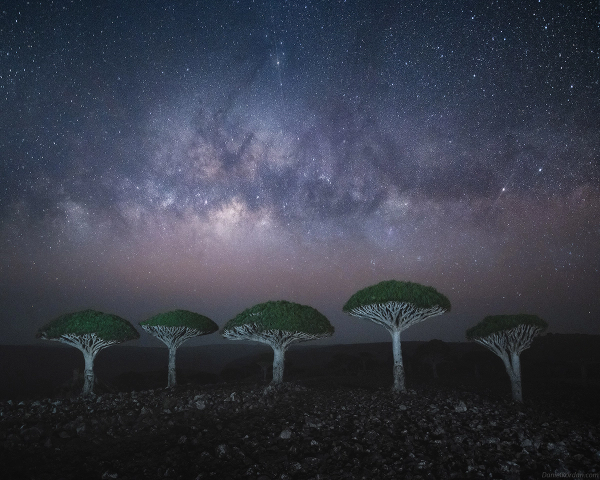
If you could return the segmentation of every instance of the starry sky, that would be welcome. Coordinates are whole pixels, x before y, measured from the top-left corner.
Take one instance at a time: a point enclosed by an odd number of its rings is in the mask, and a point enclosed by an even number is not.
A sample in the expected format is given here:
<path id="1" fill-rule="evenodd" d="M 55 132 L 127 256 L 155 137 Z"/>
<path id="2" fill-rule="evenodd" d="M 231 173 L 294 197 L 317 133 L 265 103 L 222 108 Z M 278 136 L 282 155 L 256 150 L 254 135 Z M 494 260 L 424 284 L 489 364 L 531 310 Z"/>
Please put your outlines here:
<path id="1" fill-rule="evenodd" d="M 342 306 L 356 290 L 387 279 L 408 280 L 433 286 L 452 300 L 452 311 L 406 330 L 403 339 L 463 341 L 465 330 L 489 314 L 534 313 L 549 321 L 551 333 L 600 333 L 600 5 L 597 1 L 311 0 L 101 1 L 14 1 L 0 7 L 0 344 L 33 343 L 36 329 L 59 314 L 89 308 L 115 313 L 135 323 L 163 311 L 182 307 L 208 316 L 221 325 L 245 308 L 264 301 L 282 299 L 311 305 L 327 316 L 337 330 L 328 343 L 388 341 L 390 335 L 380 327 L 342 314 Z M 225 342 L 217 334 L 193 342 Z M 139 345 L 156 345 L 142 335 Z"/>

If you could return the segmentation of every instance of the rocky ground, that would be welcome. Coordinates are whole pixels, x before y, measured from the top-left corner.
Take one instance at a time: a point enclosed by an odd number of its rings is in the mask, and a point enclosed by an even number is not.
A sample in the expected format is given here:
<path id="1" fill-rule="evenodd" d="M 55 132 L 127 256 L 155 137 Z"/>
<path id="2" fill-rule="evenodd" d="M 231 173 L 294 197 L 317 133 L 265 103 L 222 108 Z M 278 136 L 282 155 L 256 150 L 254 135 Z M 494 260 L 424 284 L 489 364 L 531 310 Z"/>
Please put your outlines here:
<path id="1" fill-rule="evenodd" d="M 500 478 L 504 479 L 577 478 L 566 474 L 596 474 L 585 478 L 600 478 L 600 427 L 597 418 L 590 422 L 579 412 L 550 405 L 528 404 L 521 406 L 465 390 L 422 386 L 398 396 L 386 388 L 350 388 L 342 386 L 291 383 L 276 390 L 265 390 L 264 386 L 239 384 L 195 386 L 101 395 L 90 399 L 69 398 L 0 403 L 0 462 L 3 479 L 155 479 L 239 479 L 391 479 Z"/>

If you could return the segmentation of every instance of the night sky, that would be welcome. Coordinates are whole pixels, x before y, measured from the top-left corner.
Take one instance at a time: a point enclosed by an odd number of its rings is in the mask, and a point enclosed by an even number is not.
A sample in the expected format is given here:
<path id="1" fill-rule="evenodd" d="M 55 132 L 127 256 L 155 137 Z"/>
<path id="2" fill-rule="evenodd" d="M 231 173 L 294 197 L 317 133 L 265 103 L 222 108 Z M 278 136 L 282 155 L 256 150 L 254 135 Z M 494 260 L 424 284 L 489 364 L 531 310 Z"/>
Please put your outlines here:
<path id="1" fill-rule="evenodd" d="M 119 314 L 134 324 L 164 310 L 183 308 L 207 315 L 221 326 L 235 314 L 259 302 L 283 299 L 313 306 L 327 316 L 337 330 L 330 343 L 388 341 L 385 329 L 341 313 L 342 306 L 356 290 L 387 279 L 408 280 L 433 286 L 452 300 L 452 312 L 407 329 L 403 339 L 463 341 L 465 330 L 489 314 L 534 313 L 549 321 L 551 332 L 600 334 L 600 4 L 596 1 L 385 1 L 367 0 L 265 1 L 15 1 L 0 6 L 0 343 L 32 343 L 38 327 L 62 313 L 88 308 Z M 226 342 L 216 334 L 194 342 Z M 160 345 L 144 334 L 139 345 Z"/>

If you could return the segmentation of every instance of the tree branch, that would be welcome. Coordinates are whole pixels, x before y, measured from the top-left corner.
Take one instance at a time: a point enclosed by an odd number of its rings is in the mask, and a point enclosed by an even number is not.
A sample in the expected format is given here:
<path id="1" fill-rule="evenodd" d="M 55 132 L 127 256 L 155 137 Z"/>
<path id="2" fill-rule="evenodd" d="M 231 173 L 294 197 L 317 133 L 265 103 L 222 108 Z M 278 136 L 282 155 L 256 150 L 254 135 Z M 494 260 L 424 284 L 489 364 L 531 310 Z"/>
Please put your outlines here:
<path id="1" fill-rule="evenodd" d="M 530 346 L 535 336 L 541 332 L 542 328 L 532 325 L 523 324 L 516 327 L 491 334 L 484 337 L 474 338 L 474 341 L 481 344 L 500 356 L 511 353 L 519 354 Z"/>
<path id="2" fill-rule="evenodd" d="M 178 348 L 187 340 L 194 337 L 203 335 L 207 332 L 201 330 L 184 326 L 175 327 L 171 326 L 154 325 L 154 326 L 141 324 L 141 327 L 147 332 L 161 340 L 168 346 Z"/>
<path id="3" fill-rule="evenodd" d="M 411 303 L 391 301 L 392 302 L 379 303 L 361 306 L 352 309 L 348 313 L 353 316 L 366 319 L 384 327 L 390 332 L 394 330 L 402 331 L 415 324 L 425 320 L 431 317 L 443 314 L 445 311 L 441 306 L 435 306 L 428 308 L 421 308 L 417 307 Z"/>
<path id="4" fill-rule="evenodd" d="M 105 348 L 118 343 L 116 340 L 103 340 L 94 333 L 89 334 L 80 335 L 72 334 L 64 334 L 56 338 L 50 338 L 46 336 L 41 337 L 45 339 L 64 343 L 95 356 L 99 351 Z"/>
<path id="5" fill-rule="evenodd" d="M 246 325 L 236 326 L 223 332 L 224 337 L 231 340 L 249 340 L 256 341 L 267 344 L 271 346 L 282 347 L 287 348 L 291 343 L 296 342 L 308 341 L 323 338 L 329 336 L 329 334 L 310 334 L 302 332 L 293 332 L 281 330 L 263 330 L 256 324 L 244 324 Z"/>

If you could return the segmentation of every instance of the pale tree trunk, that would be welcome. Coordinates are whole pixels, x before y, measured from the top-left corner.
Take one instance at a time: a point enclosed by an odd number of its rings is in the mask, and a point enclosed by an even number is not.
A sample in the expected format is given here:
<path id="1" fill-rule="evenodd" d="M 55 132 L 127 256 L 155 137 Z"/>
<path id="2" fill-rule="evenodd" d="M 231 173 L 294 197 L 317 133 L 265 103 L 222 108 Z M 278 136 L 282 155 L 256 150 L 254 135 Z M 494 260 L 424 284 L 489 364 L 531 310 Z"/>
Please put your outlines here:
<path id="1" fill-rule="evenodd" d="M 399 392 L 406 392 L 405 383 L 405 375 L 402 357 L 400 335 L 401 331 L 395 329 L 391 331 L 392 338 L 393 354 L 394 362 L 393 367 L 393 371 L 394 381 L 393 390 Z"/>
<path id="2" fill-rule="evenodd" d="M 58 341 L 69 345 L 76 348 L 81 351 L 84 357 L 84 384 L 82 394 L 83 397 L 93 394 L 95 382 L 95 376 L 93 368 L 95 356 L 103 349 L 118 342 L 111 340 L 106 340 L 100 339 L 95 333 L 79 335 L 73 334 L 64 334 L 57 338 L 49 338 L 49 340 Z"/>
<path id="3" fill-rule="evenodd" d="M 82 395 L 87 396 L 93 393 L 93 390 L 95 382 L 95 377 L 93 369 L 94 358 L 98 352 L 92 352 L 82 349 L 82 352 L 84 356 L 85 365 L 84 370 L 84 383 Z"/>
<path id="4" fill-rule="evenodd" d="M 168 369 L 168 384 L 167 388 L 173 387 L 177 384 L 176 379 L 176 355 L 177 347 L 173 345 L 169 345 L 168 348 L 169 352 Z"/>
<path id="5" fill-rule="evenodd" d="M 284 366 L 284 359 L 286 347 L 282 346 L 272 345 L 274 352 L 273 369 L 273 373 L 272 384 L 279 384 L 283 382 Z"/>
<path id="6" fill-rule="evenodd" d="M 513 400 L 521 403 L 523 402 L 522 395 L 521 369 L 520 366 L 520 357 L 518 353 L 511 353 L 512 375 L 511 374 L 512 392 Z"/>
<path id="7" fill-rule="evenodd" d="M 501 357 L 511 382 L 512 396 L 513 400 L 520 403 L 523 403 L 522 394 L 522 386 L 521 377 L 520 360 L 519 353 L 511 352 L 509 358 L 509 353 L 504 353 Z"/>

